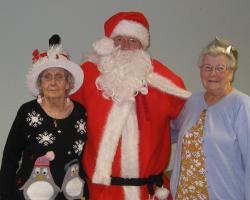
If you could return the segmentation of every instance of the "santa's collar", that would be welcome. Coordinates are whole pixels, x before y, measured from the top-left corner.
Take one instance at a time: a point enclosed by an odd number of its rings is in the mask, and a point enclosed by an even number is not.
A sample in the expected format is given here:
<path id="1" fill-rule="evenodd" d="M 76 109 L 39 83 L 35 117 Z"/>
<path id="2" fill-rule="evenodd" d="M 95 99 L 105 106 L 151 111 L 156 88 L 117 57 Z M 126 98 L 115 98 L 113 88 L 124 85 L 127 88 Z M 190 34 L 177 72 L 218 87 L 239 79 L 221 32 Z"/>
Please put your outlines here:
<path id="1" fill-rule="evenodd" d="M 165 93 L 173 95 L 181 98 L 186 99 L 191 96 L 191 92 L 188 91 L 182 88 L 181 88 L 175 84 L 170 80 L 159 74 L 155 72 L 152 72 L 148 74 L 146 78 L 147 83 L 152 87 L 156 88 L 161 91 Z"/>

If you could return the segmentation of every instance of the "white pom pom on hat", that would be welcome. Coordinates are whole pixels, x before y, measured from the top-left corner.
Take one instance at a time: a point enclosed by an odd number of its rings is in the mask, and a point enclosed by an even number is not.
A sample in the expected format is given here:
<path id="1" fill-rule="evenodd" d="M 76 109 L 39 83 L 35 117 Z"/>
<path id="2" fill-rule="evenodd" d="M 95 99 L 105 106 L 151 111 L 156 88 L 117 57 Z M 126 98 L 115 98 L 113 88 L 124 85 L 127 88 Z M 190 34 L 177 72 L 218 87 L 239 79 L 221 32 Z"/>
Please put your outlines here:
<path id="1" fill-rule="evenodd" d="M 115 48 L 114 41 L 111 39 L 107 37 L 104 37 L 99 40 L 98 40 L 93 43 L 93 47 L 97 54 L 102 55 L 108 55 L 113 52 Z"/>

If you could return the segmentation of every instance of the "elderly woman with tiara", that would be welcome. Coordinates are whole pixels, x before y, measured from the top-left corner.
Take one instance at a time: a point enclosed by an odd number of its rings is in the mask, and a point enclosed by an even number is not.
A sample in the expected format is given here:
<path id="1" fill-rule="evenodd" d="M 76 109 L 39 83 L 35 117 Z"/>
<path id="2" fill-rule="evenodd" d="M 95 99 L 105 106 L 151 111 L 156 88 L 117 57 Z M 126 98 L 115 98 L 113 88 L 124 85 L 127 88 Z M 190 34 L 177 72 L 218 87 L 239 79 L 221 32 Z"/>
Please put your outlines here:
<path id="1" fill-rule="evenodd" d="M 1 169 L 0 174 L 0 200 L 17 200 L 26 199 L 30 200 L 79 199 L 83 197 L 85 183 L 83 179 L 84 174 L 80 163 L 83 147 L 87 137 L 85 109 L 78 103 L 69 99 L 68 96 L 79 88 L 83 81 L 83 73 L 80 66 L 69 60 L 69 55 L 63 49 L 61 44 L 59 35 L 53 35 L 49 41 L 49 50 L 42 52 L 35 50 L 33 51 L 32 66 L 27 75 L 28 90 L 38 99 L 33 100 L 22 105 L 18 111 L 16 117 L 9 133 L 7 141 L 4 149 Z"/>
<path id="2" fill-rule="evenodd" d="M 200 199 L 204 200 L 208 199 L 215 200 L 250 200 L 250 192 L 249 188 L 250 182 L 250 97 L 233 87 L 232 82 L 237 68 L 238 54 L 237 50 L 227 41 L 223 39 L 215 38 L 202 51 L 199 60 L 200 77 L 204 90 L 193 94 L 186 103 L 179 117 L 175 122 L 175 127 L 179 133 L 173 173 L 171 179 L 171 189 L 173 196 L 176 200 L 189 200 Z"/>

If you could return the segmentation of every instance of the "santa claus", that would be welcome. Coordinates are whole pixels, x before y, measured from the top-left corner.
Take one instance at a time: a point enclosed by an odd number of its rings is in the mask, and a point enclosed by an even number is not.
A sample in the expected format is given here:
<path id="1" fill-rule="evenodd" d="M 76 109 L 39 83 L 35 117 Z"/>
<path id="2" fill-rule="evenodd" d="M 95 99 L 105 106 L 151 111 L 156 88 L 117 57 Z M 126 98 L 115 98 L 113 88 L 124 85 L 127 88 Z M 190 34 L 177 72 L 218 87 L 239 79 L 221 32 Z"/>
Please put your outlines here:
<path id="1" fill-rule="evenodd" d="M 82 162 L 87 174 L 90 200 L 123 200 L 170 199 L 168 179 L 162 174 L 169 161 L 171 147 L 170 138 L 170 120 L 175 119 L 183 106 L 185 99 L 191 94 L 184 87 L 183 80 L 158 61 L 152 58 L 146 51 L 149 45 L 149 24 L 145 16 L 139 12 L 119 12 L 106 21 L 104 27 L 105 37 L 93 43 L 94 54 L 88 56 L 88 60 L 81 65 L 85 75 L 85 81 L 82 86 L 72 97 L 86 107 L 88 118 L 88 140 L 85 147 Z"/>

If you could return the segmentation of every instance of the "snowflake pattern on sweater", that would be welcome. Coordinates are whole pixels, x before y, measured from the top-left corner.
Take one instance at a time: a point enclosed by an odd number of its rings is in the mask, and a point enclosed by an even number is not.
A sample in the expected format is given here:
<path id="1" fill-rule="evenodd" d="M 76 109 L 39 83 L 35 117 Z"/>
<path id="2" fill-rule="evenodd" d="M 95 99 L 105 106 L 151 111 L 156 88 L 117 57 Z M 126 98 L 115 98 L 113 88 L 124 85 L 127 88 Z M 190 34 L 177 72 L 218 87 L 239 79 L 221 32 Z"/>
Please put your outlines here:
<path id="1" fill-rule="evenodd" d="M 5 146 L 0 176 L 0 195 L 9 196 L 12 198 L 13 192 L 21 188 L 31 175 L 34 164 L 37 158 L 45 154 L 49 151 L 53 151 L 55 154 L 55 159 L 50 164 L 50 171 L 56 185 L 60 188 L 63 182 L 65 174 L 65 166 L 73 160 L 78 160 L 79 165 L 81 165 L 81 157 L 85 142 L 87 138 L 86 119 L 85 109 L 78 103 L 73 100 L 74 108 L 70 115 L 64 119 L 54 119 L 47 115 L 35 99 L 22 105 L 19 110 L 12 126 Z M 80 168 L 79 174 L 82 179 L 84 174 L 82 167 Z M 59 200 L 64 199 L 63 195 L 61 190 Z"/>
<path id="2" fill-rule="evenodd" d="M 46 130 L 45 132 L 38 134 L 38 136 L 36 138 L 39 144 L 41 144 L 45 146 L 48 146 L 49 144 L 53 144 L 56 139 L 56 137 L 54 137 L 52 133 L 48 133 Z"/>
<path id="3" fill-rule="evenodd" d="M 32 110 L 33 111 L 28 113 L 28 117 L 26 119 L 29 124 L 29 126 L 37 127 L 38 126 L 42 124 L 43 119 L 39 113 L 36 113 L 36 111 Z"/>

